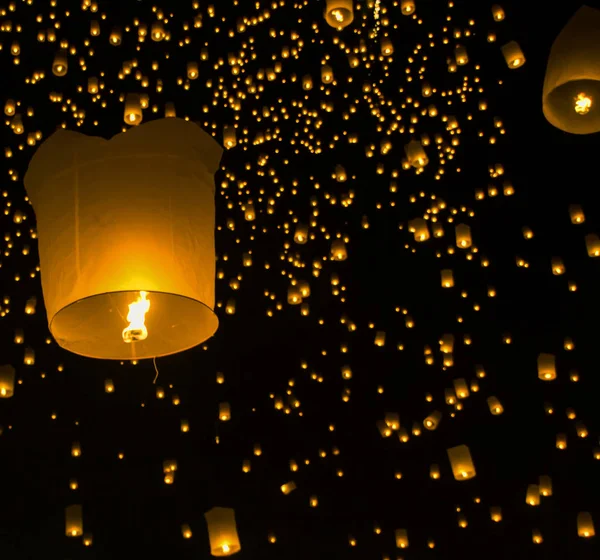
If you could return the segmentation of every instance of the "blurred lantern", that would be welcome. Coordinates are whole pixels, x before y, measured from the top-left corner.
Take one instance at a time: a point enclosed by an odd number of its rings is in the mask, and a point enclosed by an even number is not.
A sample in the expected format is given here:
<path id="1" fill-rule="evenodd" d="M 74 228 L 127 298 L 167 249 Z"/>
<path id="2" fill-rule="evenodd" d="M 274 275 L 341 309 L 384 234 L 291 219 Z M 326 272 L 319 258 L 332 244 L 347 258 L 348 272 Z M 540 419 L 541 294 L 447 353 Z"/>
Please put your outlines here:
<path id="1" fill-rule="evenodd" d="M 294 481 L 289 481 L 280 487 L 281 491 L 284 495 L 288 495 L 289 494 L 296 489 L 296 485 Z"/>
<path id="2" fill-rule="evenodd" d="M 335 239 L 331 245 L 331 258 L 334 260 L 341 261 L 346 260 L 347 256 L 347 252 L 345 244 L 343 240 L 339 239 Z"/>
<path id="3" fill-rule="evenodd" d="M 82 536 L 83 532 L 82 505 L 71 505 L 65 508 L 65 514 L 66 536 L 71 537 L 77 537 Z"/>
<path id="4" fill-rule="evenodd" d="M 507 65 L 511 69 L 515 69 L 520 67 L 524 64 L 526 60 L 524 55 L 520 47 L 516 41 L 511 41 L 500 48 L 502 52 Z"/>
<path id="5" fill-rule="evenodd" d="M 231 125 L 225 125 L 223 132 L 223 142 L 224 146 L 228 149 L 235 147 L 237 142 L 236 137 L 235 127 Z"/>
<path id="6" fill-rule="evenodd" d="M 446 450 L 450 461 L 454 477 L 457 480 L 467 480 L 474 477 L 476 473 L 475 469 L 469 449 L 466 445 L 460 445 Z"/>
<path id="7" fill-rule="evenodd" d="M 33 296 L 27 300 L 25 307 L 25 314 L 30 315 L 35 314 L 37 302 L 37 297 Z"/>
<path id="8" fill-rule="evenodd" d="M 213 311 L 215 266 L 214 241 L 214 176 L 223 150 L 212 138 L 195 124 L 179 119 L 162 119 L 136 127 L 107 140 L 64 130 L 57 131 L 40 147 L 32 159 L 25 177 L 25 185 L 37 218 L 42 286 L 50 330 L 60 346 L 77 354 L 104 359 L 138 359 L 173 354 L 195 346 L 214 334 L 219 323 Z M 56 224 L 61 224 L 61 237 L 55 237 Z"/>
<path id="9" fill-rule="evenodd" d="M 414 13 L 415 11 L 415 4 L 414 0 L 401 0 L 401 11 L 403 15 L 410 15 Z"/>
<path id="10" fill-rule="evenodd" d="M 14 392 L 14 384 L 15 370 L 13 366 L 9 365 L 2 365 L 0 368 L 0 398 L 9 398 L 13 396 Z"/>
<path id="11" fill-rule="evenodd" d="M 545 353 L 540 353 L 538 357 L 538 377 L 545 381 L 551 381 L 556 379 L 556 373 L 555 356 L 551 354 Z"/>
<path id="12" fill-rule="evenodd" d="M 411 140 L 405 147 L 405 152 L 407 157 L 408 163 L 412 166 L 416 168 L 421 168 L 425 166 L 429 161 L 424 149 L 421 144 L 418 140 Z"/>
<path id="13" fill-rule="evenodd" d="M 600 256 L 600 238 L 595 234 L 589 234 L 585 236 L 586 247 L 588 254 L 588 256 L 592 257 L 596 257 Z"/>
<path id="14" fill-rule="evenodd" d="M 353 0 L 327 0 L 324 14 L 327 23 L 332 27 L 338 29 L 342 29 L 348 25 L 353 21 Z"/>
<path id="15" fill-rule="evenodd" d="M 457 224 L 455 228 L 456 239 L 456 243 L 457 247 L 462 248 L 469 248 L 472 244 L 471 234 L 469 226 L 465 224 Z"/>
<path id="16" fill-rule="evenodd" d="M 450 269 L 445 269 L 441 270 L 441 283 L 443 288 L 450 288 L 454 286 L 453 271 Z"/>
<path id="17" fill-rule="evenodd" d="M 219 403 L 219 419 L 222 421 L 229 421 L 231 418 L 231 413 L 230 406 L 228 402 L 221 402 L 223 403 Z"/>
<path id="18" fill-rule="evenodd" d="M 124 121 L 127 125 L 134 126 L 139 125 L 142 121 L 142 113 L 141 102 L 139 94 L 128 93 L 125 98 Z"/>
<path id="19" fill-rule="evenodd" d="M 505 13 L 503 9 L 500 5 L 493 5 L 492 7 L 492 11 L 493 19 L 496 21 L 500 21 L 504 20 L 505 16 Z"/>
<path id="20" fill-rule="evenodd" d="M 65 76 L 68 70 L 67 55 L 66 51 L 61 49 L 56 54 L 52 66 L 52 71 L 55 76 Z"/>
<path id="21" fill-rule="evenodd" d="M 600 10 L 583 5 L 572 17 L 556 38 L 550 51 L 543 88 L 543 111 L 546 118 L 552 125 L 566 132 L 577 134 L 588 134 L 600 131 L 600 112 L 597 107 L 600 102 L 600 36 L 597 31 L 600 26 Z"/>
<path id="22" fill-rule="evenodd" d="M 396 547 L 399 548 L 407 548 L 409 545 L 408 537 L 406 529 L 396 529 L 395 531 L 395 535 Z"/>
<path id="23" fill-rule="evenodd" d="M 435 430 L 438 426 L 442 416 L 441 412 L 437 411 L 433 411 L 429 416 L 427 416 L 423 422 L 424 427 L 429 430 Z"/>
<path id="24" fill-rule="evenodd" d="M 236 526 L 234 510 L 229 508 L 215 507 L 205 513 L 205 518 L 207 525 L 211 551 L 211 554 L 218 557 L 229 556 L 239 552 L 241 548 Z"/>
<path id="25" fill-rule="evenodd" d="M 595 530 L 593 520 L 591 514 L 588 512 L 580 512 L 577 516 L 577 531 L 579 537 L 588 538 L 595 536 Z"/>

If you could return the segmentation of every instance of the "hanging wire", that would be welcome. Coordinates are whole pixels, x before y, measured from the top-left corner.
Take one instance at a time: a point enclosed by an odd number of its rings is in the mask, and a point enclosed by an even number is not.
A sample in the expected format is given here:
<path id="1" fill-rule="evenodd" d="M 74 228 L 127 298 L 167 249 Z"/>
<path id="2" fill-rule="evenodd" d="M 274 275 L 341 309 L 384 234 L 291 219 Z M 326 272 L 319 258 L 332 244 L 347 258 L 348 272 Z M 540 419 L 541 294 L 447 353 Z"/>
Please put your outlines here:
<path id="1" fill-rule="evenodd" d="M 153 384 L 155 384 L 157 380 L 159 373 L 159 372 L 156 365 L 156 357 L 153 357 L 153 362 L 156 373 L 156 375 L 154 379 Z"/>

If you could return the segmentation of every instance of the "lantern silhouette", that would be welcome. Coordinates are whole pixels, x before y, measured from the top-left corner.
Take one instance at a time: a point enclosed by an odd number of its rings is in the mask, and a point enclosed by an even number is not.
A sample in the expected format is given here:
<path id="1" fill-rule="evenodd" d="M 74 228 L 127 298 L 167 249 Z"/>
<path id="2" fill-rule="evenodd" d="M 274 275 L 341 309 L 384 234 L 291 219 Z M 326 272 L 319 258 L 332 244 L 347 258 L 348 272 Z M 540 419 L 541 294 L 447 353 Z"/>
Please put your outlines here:
<path id="1" fill-rule="evenodd" d="M 211 552 L 212 555 L 218 557 L 229 556 L 240 551 L 241 547 L 237 533 L 234 510 L 229 508 L 215 507 L 205 513 L 205 518 L 207 523 Z"/>
<path id="2" fill-rule="evenodd" d="M 14 392 L 14 385 L 15 369 L 10 365 L 2 365 L 0 368 L 0 398 L 9 398 L 13 396 Z"/>
<path id="3" fill-rule="evenodd" d="M 600 25 L 600 10 L 583 5 L 573 16 L 559 34 L 552 45 L 548 61 L 543 88 L 542 108 L 546 119 L 553 125 L 563 131 L 575 134 L 587 134 L 600 131 L 600 112 L 597 107 L 600 102 L 600 37 L 597 30 Z"/>
<path id="4" fill-rule="evenodd" d="M 37 218 L 42 287 L 50 331 L 60 346 L 79 355 L 105 359 L 139 359 L 173 354 L 195 346 L 212 336 L 219 325 L 214 310 L 215 257 L 214 246 L 214 175 L 219 165 L 223 149 L 210 136 L 195 124 L 176 118 L 155 121 L 133 128 L 108 140 L 63 130 L 56 131 L 38 150 L 31 160 L 25 179 L 25 185 Z"/>

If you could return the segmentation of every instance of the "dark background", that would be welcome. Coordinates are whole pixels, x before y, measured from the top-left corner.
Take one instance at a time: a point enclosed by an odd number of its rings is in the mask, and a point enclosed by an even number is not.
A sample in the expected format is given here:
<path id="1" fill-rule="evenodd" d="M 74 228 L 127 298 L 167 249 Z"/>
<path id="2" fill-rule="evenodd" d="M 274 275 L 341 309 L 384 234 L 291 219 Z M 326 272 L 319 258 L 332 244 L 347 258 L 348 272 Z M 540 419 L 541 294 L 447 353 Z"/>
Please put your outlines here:
<path id="1" fill-rule="evenodd" d="M 209 558 L 204 512 L 216 505 L 235 508 L 243 559 L 410 558 L 598 558 L 596 539 L 577 538 L 576 513 L 589 510 L 600 524 L 599 462 L 592 455 L 598 444 L 598 262 L 587 257 L 584 235 L 599 231 L 596 199 L 599 138 L 564 134 L 545 121 L 541 109 L 542 83 L 551 42 L 577 7 L 577 3 L 502 2 L 507 20 L 495 24 L 488 2 L 457 1 L 451 11 L 443 1 L 417 0 L 420 26 L 387 2 L 395 51 L 387 77 L 379 60 L 350 72 L 345 55 L 332 42 L 336 35 L 353 48 L 364 37 L 369 54 L 379 55 L 378 40 L 368 40 L 372 14 L 362 28 L 358 10 L 353 24 L 339 35 L 322 20 L 324 2 L 309 2 L 301 9 L 291 1 L 271 11 L 271 18 L 240 36 L 226 37 L 238 18 L 261 13 L 252 2 L 215 3 L 216 18 L 210 18 L 202 1 L 203 28 L 185 33 L 181 25 L 198 13 L 189 2 L 160 6 L 170 18 L 171 41 L 138 45 L 135 27 L 118 48 L 108 45 L 107 34 L 114 25 L 127 26 L 136 17 L 150 25 L 155 18 L 149 1 L 100 2 L 102 35 L 91 39 L 93 58 L 83 45 L 94 15 L 74 3 L 57 4 L 58 37 L 78 47 L 64 79 L 51 75 L 51 63 L 58 44 L 36 42 L 37 31 L 49 27 L 49 5 L 18 6 L 0 19 L 13 21 L 13 31 L 0 34 L 1 99 L 19 99 L 36 114 L 24 120 L 27 132 L 40 129 L 46 138 L 61 123 L 85 133 L 110 137 L 121 131 L 123 107 L 117 95 L 142 90 L 135 78 L 116 79 L 122 62 L 136 57 L 144 74 L 150 76 L 150 101 L 160 112 L 145 111 L 145 121 L 161 116 L 165 102 L 174 101 L 179 116 L 214 124 L 217 140 L 235 113 L 221 101 L 204 114 L 201 106 L 210 104 L 219 75 L 233 93 L 226 57 L 252 34 L 257 57 L 244 68 L 250 74 L 270 65 L 294 29 L 306 43 L 298 59 L 283 60 L 283 71 L 258 100 L 248 94 L 238 121 L 250 134 L 279 127 L 281 140 L 225 151 L 217 178 L 217 268 L 225 272 L 217 284 L 217 301 L 236 298 L 237 313 L 230 317 L 219 307 L 220 329 L 204 346 L 156 361 L 166 398 L 156 399 L 152 360 L 135 365 L 81 358 L 50 343 L 39 278 L 28 278 L 38 262 L 36 244 L 27 234 L 35 219 L 21 183 L 3 174 L 5 215 L 0 216 L 2 233 L 9 233 L 14 246 L 3 240 L 0 274 L 1 293 L 11 299 L 0 322 L 1 363 L 14 365 L 19 381 L 14 398 L 0 402 L 0 554 L 2 558 L 126 558 L 157 555 L 175 558 Z M 461 122 L 461 142 L 441 181 L 433 179 L 438 163 L 432 146 L 426 172 L 400 171 L 397 193 L 389 193 L 390 171 L 399 168 L 409 133 L 392 135 L 393 151 L 384 157 L 377 153 L 381 134 L 360 89 L 374 81 L 407 123 L 412 110 L 401 106 L 406 96 L 420 97 L 420 82 L 406 83 L 407 55 L 432 32 L 437 45 L 428 50 L 425 79 L 441 91 L 479 74 L 484 93 L 467 93 L 466 102 L 445 107 L 439 94 L 429 99 Z M 309 220 L 313 195 L 318 200 L 318 228 L 350 236 L 348 261 L 324 264 L 320 277 L 311 276 L 312 261 L 328 255 L 330 242 L 315 227 L 316 240 L 296 246 L 282 224 Z M 427 198 L 408 199 L 422 191 L 445 200 L 444 237 L 415 245 L 406 222 L 426 212 Z M 404 442 L 380 436 L 375 424 L 388 412 L 399 412 L 402 425 L 409 431 L 435 408 L 444 412 L 440 428 Z M 454 418 L 442 399 L 455 378 L 474 379 L 476 364 L 484 365 L 487 375 Z M 288 140 L 308 137 L 295 120 L 299 99 L 322 116 L 322 127 L 310 130 L 325 148 L 317 155 Z M 478 475 L 463 484 L 453 480 L 445 449 L 467 443 Z M 454 242 L 453 225 L 445 221 L 452 207 L 471 228 L 477 253 L 470 262 L 462 251 L 446 254 Z M 453 51 L 452 29 L 467 28 L 472 17 L 474 35 L 464 40 L 471 62 L 455 74 L 446 73 L 445 60 Z M 64 508 L 71 503 L 83 504 L 85 532 L 93 533 L 93 547 L 64 536 Z M 310 317 L 286 303 L 287 282 L 280 270 L 311 282 Z M 16 154 L 1 165 L 23 176 L 33 151 L 6 127 L 2 139 Z M 554 495 L 532 508 L 525 503 L 525 491 L 541 475 L 552 476 Z M 200 63 L 200 77 L 187 92 L 175 83 L 207 43 L 211 60 Z M 537 378 L 536 357 L 542 351 L 557 355 L 558 380 L 546 384 Z M 524 68 L 508 71 L 499 47 L 514 38 L 528 57 Z M 48 99 L 51 91 L 61 92 L 87 113 L 82 126 Z M 320 60 L 328 52 L 338 83 L 327 97 L 318 89 Z M 106 110 L 89 100 L 87 77 L 104 71 Z M 437 340 L 445 333 L 455 333 L 454 367 L 443 370 Z M 274 409 L 271 394 L 285 398 L 290 379 L 301 406 L 289 414 Z M 292 118 L 259 122 L 251 111 L 282 104 Z M 415 130 L 451 139 L 440 120 L 424 117 Z M 315 86 L 306 99 L 298 83 L 280 83 L 292 74 L 312 74 Z M 492 147 L 476 131 L 492 135 L 494 116 L 502 118 L 507 133 Z M 162 461 L 172 457 L 179 461 L 175 485 L 163 484 Z M 351 188 L 356 196 L 351 206 L 331 205 L 323 194 L 340 195 Z M 259 155 L 266 153 L 280 183 L 257 173 Z M 572 406 L 590 434 L 581 440 L 564 410 Z M 411 546 L 405 551 L 395 550 L 394 529 L 407 528 Z M 360 133 L 360 143 L 327 145 L 341 131 Z M 587 219 L 583 225 L 571 225 L 567 208 L 581 203 Z M 498 185 L 500 196 L 475 202 L 474 190 Z M 485 398 L 497 395 L 506 411 L 499 417 L 490 415 Z M 280 259 L 285 243 L 305 268 L 296 270 Z M 453 268 L 456 288 L 440 289 L 441 268 Z M 256 223 L 245 222 L 240 207 L 252 199 L 258 212 Z M 331 294 L 330 273 L 339 274 L 346 302 Z M 339 162 L 353 179 L 338 185 L 330 175 Z M 232 421 L 218 423 L 218 402 L 231 403 Z M 266 289 L 284 306 L 268 319 Z M 37 314 L 25 317 L 22 309 L 30 295 L 38 296 Z M 17 38 L 22 46 L 21 65 L 14 66 L 9 45 Z M 22 366 L 24 346 L 36 348 L 36 366 Z M 567 273 L 551 275 L 551 257 L 562 257 Z M 503 163 L 505 177 L 489 179 L 488 165 Z M 247 193 L 231 181 L 225 190 L 226 172 L 248 182 Z M 557 432 L 568 434 L 568 449 L 560 452 L 554 445 Z M 517 193 L 510 198 L 501 195 L 502 179 L 511 180 Z M 502 506 L 503 522 L 491 523 L 489 506 Z M 373 346 L 374 330 L 386 330 L 386 347 Z M 34 85 L 24 83 L 35 70 L 45 70 L 46 78 Z M 345 122 L 341 114 L 359 97 L 357 114 Z M 416 325 L 408 330 L 397 307 L 407 308 Z M 265 209 L 280 186 L 285 187 L 271 215 Z M 286 497 L 279 485 L 293 479 L 299 488 Z M 433 347 L 436 363 L 425 365 L 423 345 Z M 15 328 L 25 329 L 26 345 L 13 344 Z M 253 267 L 241 267 L 242 252 L 253 250 Z M 30 220 L 15 226 L 12 211 L 20 209 Z M 336 106 L 333 113 L 320 112 L 320 103 L 330 98 Z M 440 464 L 441 480 L 429 479 L 430 464 Z M 82 458 L 71 458 L 71 442 L 81 442 Z M 183 540 L 180 524 L 190 523 L 194 538 Z M 340 367 L 350 363 L 354 379 L 342 380 Z M 468 528 L 457 527 L 457 507 L 467 516 Z M 243 274 L 239 292 L 229 289 L 229 280 Z M 541 530 L 545 543 L 532 545 L 533 528 Z M 358 326 L 352 334 L 339 320 L 343 315 Z M 566 335 L 576 341 L 574 352 L 562 349 Z M 104 379 L 114 380 L 115 394 L 104 393 Z M 190 420 L 190 433 L 179 432 L 181 417 Z M 527 242 L 520 231 L 531 226 L 536 236 Z M 365 145 L 376 144 L 375 157 L 365 158 Z M 285 30 L 285 37 L 269 38 L 268 29 Z M 288 471 L 290 458 L 301 464 L 298 473 Z M 488 100 L 487 112 L 476 110 L 480 97 Z M 515 265 L 517 255 L 530 263 L 528 270 Z M 340 399 L 345 386 L 352 390 L 348 404 Z M 580 382 L 569 382 L 571 369 L 579 370 Z M 164 81 L 163 94 L 155 93 L 156 77 Z M 251 473 L 241 472 L 245 458 L 252 460 Z M 491 29 L 499 36 L 495 44 L 485 42 Z M 262 457 L 252 456 L 253 444 L 261 443 Z M 230 216 L 237 222 L 233 233 L 224 226 Z M 225 384 L 215 384 L 216 371 L 225 373 Z M 79 490 L 69 491 L 69 479 L 78 478 Z M 217 72 L 212 66 L 220 55 L 226 62 Z M 497 288 L 496 299 L 486 297 L 488 285 Z M 552 403 L 555 414 L 546 416 L 543 403 Z M 78 57 L 86 56 L 87 73 L 79 68 Z M 309 378 L 312 370 L 324 377 L 322 384 Z M 319 507 L 309 508 L 311 495 L 319 496 Z M 161 60 L 159 72 L 149 70 L 152 60 Z M 459 211 L 463 206 L 476 212 L 472 219 Z M 369 216 L 370 229 L 361 229 L 362 216 Z M 27 257 L 20 253 L 25 242 L 33 248 Z M 374 171 L 379 161 L 386 165 L 383 176 Z M 577 293 L 567 291 L 568 281 L 577 282 Z M 464 333 L 472 336 L 471 346 L 461 344 Z M 187 34 L 191 45 L 176 45 Z M 481 268 L 481 254 L 491 261 Z"/>

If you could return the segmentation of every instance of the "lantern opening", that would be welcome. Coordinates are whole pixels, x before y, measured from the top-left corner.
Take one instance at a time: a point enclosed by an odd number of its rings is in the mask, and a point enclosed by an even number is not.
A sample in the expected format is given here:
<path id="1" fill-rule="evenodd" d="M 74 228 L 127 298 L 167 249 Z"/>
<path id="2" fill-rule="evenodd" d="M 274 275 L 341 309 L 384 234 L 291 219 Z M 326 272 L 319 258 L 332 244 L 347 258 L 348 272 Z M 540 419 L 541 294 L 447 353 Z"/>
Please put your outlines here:
<path id="1" fill-rule="evenodd" d="M 145 316 L 150 307 L 150 302 L 147 298 L 148 292 L 144 291 L 140 291 L 140 295 L 135 302 L 129 304 L 129 312 L 126 319 L 131 323 L 123 330 L 122 335 L 124 342 L 129 343 L 147 339 L 148 331 L 145 322 Z"/>

